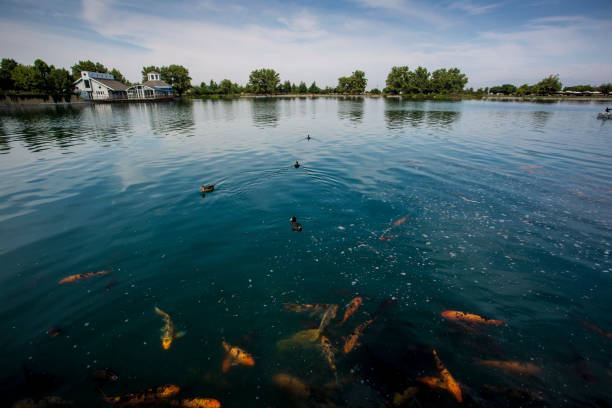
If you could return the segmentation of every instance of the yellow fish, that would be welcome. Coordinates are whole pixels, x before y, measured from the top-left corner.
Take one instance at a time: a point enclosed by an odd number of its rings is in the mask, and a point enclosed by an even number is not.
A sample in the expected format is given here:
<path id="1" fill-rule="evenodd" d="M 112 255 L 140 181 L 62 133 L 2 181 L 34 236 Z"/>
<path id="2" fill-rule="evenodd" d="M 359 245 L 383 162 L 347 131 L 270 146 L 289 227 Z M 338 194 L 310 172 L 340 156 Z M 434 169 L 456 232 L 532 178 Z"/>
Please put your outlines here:
<path id="1" fill-rule="evenodd" d="M 182 337 L 186 333 L 182 332 L 176 333 L 173 323 L 169 315 L 161 310 L 156 305 L 155 312 L 163 317 L 165 324 L 162 329 L 162 334 L 161 338 L 162 342 L 162 346 L 165 350 L 169 349 L 174 339 Z"/>
<path id="2" fill-rule="evenodd" d="M 222 364 L 222 370 L 225 374 L 230 369 L 232 365 L 239 365 L 254 366 L 255 362 L 252 356 L 243 350 L 241 348 L 229 345 L 226 341 L 222 341 L 222 345 L 227 353 L 227 355 Z"/>
<path id="3" fill-rule="evenodd" d="M 178 386 L 171 384 L 161 386 L 139 391 L 135 393 L 131 393 L 115 397 L 110 397 L 104 396 L 105 401 L 112 404 L 127 405 L 138 405 L 153 404 L 169 398 L 173 397 L 179 393 L 180 389 Z"/>
<path id="4" fill-rule="evenodd" d="M 334 361 L 334 354 L 331 342 L 326 336 L 321 336 L 320 340 L 322 353 L 328 362 L 333 372 L 336 379 L 337 384 L 337 370 Z"/>
<path id="5" fill-rule="evenodd" d="M 434 348 L 433 353 L 438 371 L 439 377 L 423 377 L 418 380 L 432 387 L 436 388 L 440 388 L 446 390 L 452 394 L 458 402 L 462 402 L 462 393 L 460 388 L 458 384 L 451 375 L 450 373 L 442 363 L 437 354 L 436 350 Z"/>

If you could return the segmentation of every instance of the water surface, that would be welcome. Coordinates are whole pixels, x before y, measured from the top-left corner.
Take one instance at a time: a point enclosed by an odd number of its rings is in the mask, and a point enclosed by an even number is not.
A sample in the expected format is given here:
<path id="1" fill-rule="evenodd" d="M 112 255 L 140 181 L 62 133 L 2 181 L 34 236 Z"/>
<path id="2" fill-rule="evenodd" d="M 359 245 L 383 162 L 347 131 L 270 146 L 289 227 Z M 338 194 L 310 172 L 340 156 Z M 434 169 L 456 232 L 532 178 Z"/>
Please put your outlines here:
<path id="1" fill-rule="evenodd" d="M 0 110 L 0 346 L 2 397 L 9 405 L 18 399 L 57 395 L 80 406 L 106 406 L 99 389 L 112 397 L 167 383 L 181 386 L 181 398 L 212 397 L 226 406 L 367 407 L 393 406 L 395 394 L 414 386 L 404 406 L 610 406 L 612 293 L 612 123 L 594 119 L 603 106 L 594 103 L 432 102 L 354 98 L 200 100 L 158 104 L 116 104 Z M 278 342 L 306 329 L 318 328 L 320 317 L 281 310 L 285 302 L 339 304 L 338 316 L 323 332 L 335 348 L 338 382 L 316 343 L 278 348 Z M 433 348 L 461 388 L 464 402 L 459 404 L 448 391 L 427 387 L 419 378 L 437 376 Z M 237 366 L 222 374 L 223 339 L 255 356 L 255 367 Z M 506 326 L 460 324 L 441 318 L 444 310 L 459 310 L 507 322 Z M 271 378 L 281 372 L 297 377 L 310 388 L 309 397 L 296 397 L 276 386 Z M 171 316 L 177 330 L 187 332 L 164 351 L 161 346 L 162 318 L 153 312 L 156 305 Z M 540 369 L 534 375 L 512 373 L 482 364 L 482 360 L 529 362 Z M 358 325 L 375 317 L 360 338 L 361 345 L 346 355 L 342 350 L 345 339 Z M 71 274 L 109 270 L 113 273 L 60 286 L 57 281 Z M 91 379 L 92 371 L 103 368 L 114 370 L 120 380 L 100 385 Z M 365 302 L 343 325 L 338 325 L 348 302 L 359 295 Z M 292 232 L 289 219 L 293 215 L 303 224 L 303 232 Z M 199 185 L 216 183 L 215 192 L 201 196 Z M 52 325 L 62 329 L 54 338 L 45 333 Z"/>

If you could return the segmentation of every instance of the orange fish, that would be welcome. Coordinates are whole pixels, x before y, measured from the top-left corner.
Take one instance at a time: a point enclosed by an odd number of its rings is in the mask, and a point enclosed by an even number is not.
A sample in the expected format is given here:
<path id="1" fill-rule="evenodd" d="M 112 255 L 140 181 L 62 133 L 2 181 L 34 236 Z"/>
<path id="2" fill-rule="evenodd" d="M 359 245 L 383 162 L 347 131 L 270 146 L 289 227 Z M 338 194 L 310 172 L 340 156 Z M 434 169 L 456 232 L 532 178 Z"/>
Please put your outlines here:
<path id="1" fill-rule="evenodd" d="M 445 319 L 455 320 L 472 323 L 481 323 L 491 325 L 496 325 L 498 326 L 505 325 L 505 322 L 500 320 L 487 319 L 475 314 L 466 313 L 459 311 L 448 310 L 441 313 L 442 317 L 447 318 Z"/>
<path id="2" fill-rule="evenodd" d="M 227 353 L 227 355 L 223 361 L 222 366 L 222 370 L 224 373 L 228 372 L 232 365 L 239 365 L 254 366 L 255 364 L 253 357 L 243 350 L 239 348 L 234 346 L 230 346 L 226 341 L 222 341 L 223 346 Z"/>
<path id="3" fill-rule="evenodd" d="M 172 384 L 165 385 L 140 391 L 134 393 L 126 394 L 121 396 L 111 397 L 104 396 L 105 401 L 112 404 L 127 405 L 139 405 L 154 404 L 174 396 L 180 391 L 179 387 Z"/>
<path id="4" fill-rule="evenodd" d="M 340 325 L 342 325 L 350 316 L 354 314 L 362 303 L 363 301 L 362 297 L 355 297 L 348 305 L 346 311 L 343 318 L 339 324 Z"/>
<path id="5" fill-rule="evenodd" d="M 450 373 L 442 363 L 437 354 L 436 350 L 434 348 L 433 353 L 437 368 L 439 377 L 423 377 L 418 380 L 434 388 L 440 388 L 446 390 L 452 394 L 458 402 L 462 402 L 462 393 L 460 388 L 458 384 L 451 375 Z"/>
<path id="6" fill-rule="evenodd" d="M 531 375 L 535 376 L 541 373 L 542 369 L 534 364 L 530 363 L 515 361 L 507 361 L 485 360 L 475 360 L 478 364 L 501 369 L 502 370 L 509 373 L 523 375 Z"/>
<path id="7" fill-rule="evenodd" d="M 398 237 L 400 235 L 384 235 L 380 237 L 379 236 L 379 240 L 384 241 L 389 241 L 394 239 Z"/>
<path id="8" fill-rule="evenodd" d="M 282 306 L 284 311 L 291 311 L 300 313 L 303 312 L 310 312 L 311 317 L 312 316 L 323 313 L 332 305 L 328 304 L 315 303 L 311 304 L 304 304 L 286 303 Z"/>
<path id="9" fill-rule="evenodd" d="M 219 408 L 222 406 L 218 400 L 210 398 L 194 398 L 192 399 L 183 399 L 181 402 L 181 406 L 187 408 Z"/>
<path id="10" fill-rule="evenodd" d="M 64 278 L 59 281 L 59 285 L 60 284 L 75 282 L 85 279 L 100 275 L 104 275 L 109 274 L 113 271 L 102 270 L 102 271 L 93 272 L 89 272 L 78 274 L 72 275 Z"/>
<path id="11" fill-rule="evenodd" d="M 612 338 L 612 333 L 609 333 L 597 326 L 584 320 L 580 319 L 580 322 L 585 326 L 606 337 L 611 338 Z"/>
<path id="12" fill-rule="evenodd" d="M 408 216 L 405 216 L 399 219 L 394 222 L 393 223 L 394 226 L 398 226 L 406 222 Z"/>
<path id="13" fill-rule="evenodd" d="M 322 353 L 328 362 L 333 372 L 337 383 L 337 369 L 334 362 L 334 354 L 332 345 L 329 339 L 325 336 L 321 336 L 320 340 L 321 348 Z"/>
<path id="14" fill-rule="evenodd" d="M 365 328 L 374 322 L 376 318 L 375 317 L 361 324 L 354 330 L 352 334 L 348 336 L 346 341 L 344 345 L 344 351 L 346 355 L 354 348 L 360 344 L 358 341 L 359 337 L 362 335 Z"/>

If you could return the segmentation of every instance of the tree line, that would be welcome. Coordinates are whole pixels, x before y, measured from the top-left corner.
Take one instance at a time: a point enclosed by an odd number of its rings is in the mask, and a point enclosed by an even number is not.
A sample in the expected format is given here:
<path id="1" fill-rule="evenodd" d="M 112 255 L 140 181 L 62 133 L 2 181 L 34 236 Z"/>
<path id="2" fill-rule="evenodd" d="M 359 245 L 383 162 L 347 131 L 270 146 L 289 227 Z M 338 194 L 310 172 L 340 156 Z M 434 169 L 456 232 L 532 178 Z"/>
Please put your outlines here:
<path id="1" fill-rule="evenodd" d="M 533 85 L 525 84 L 518 86 L 518 87 L 512 84 L 505 84 L 489 88 L 485 88 L 483 92 L 487 94 L 496 94 L 522 96 L 529 95 L 551 95 L 560 91 L 591 92 L 598 91 L 604 94 L 609 94 L 612 90 L 612 83 L 605 83 L 597 87 L 589 85 L 582 85 L 567 87 L 563 88 L 563 85 L 559 78 L 559 75 L 550 75 Z"/>
<path id="2" fill-rule="evenodd" d="M 44 99 L 52 98 L 54 102 L 60 102 L 62 99 L 69 102 L 73 96 L 74 82 L 81 77 L 81 71 L 87 71 L 112 74 L 116 80 L 128 86 L 132 85 L 117 68 L 109 69 L 101 63 L 88 60 L 84 61 L 79 61 L 72 66 L 70 72 L 63 68 L 56 68 L 37 58 L 32 65 L 21 64 L 10 58 L 3 58 L 0 63 L 0 92 L 40 97 Z M 147 81 L 147 72 L 154 71 L 159 73 L 162 80 L 173 86 L 176 93 L 180 96 L 191 87 L 191 80 L 187 69 L 179 65 L 171 65 L 159 67 L 151 66 L 142 68 L 142 82 Z"/>

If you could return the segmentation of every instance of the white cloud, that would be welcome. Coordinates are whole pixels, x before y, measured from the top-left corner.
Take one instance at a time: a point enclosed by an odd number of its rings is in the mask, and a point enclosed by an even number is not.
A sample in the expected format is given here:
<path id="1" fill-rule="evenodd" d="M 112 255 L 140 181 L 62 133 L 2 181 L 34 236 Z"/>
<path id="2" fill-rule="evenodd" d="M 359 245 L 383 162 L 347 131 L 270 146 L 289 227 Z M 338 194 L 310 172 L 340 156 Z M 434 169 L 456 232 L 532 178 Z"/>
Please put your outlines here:
<path id="1" fill-rule="evenodd" d="M 468 0 L 462 0 L 464 1 L 453 2 L 448 8 L 461 10 L 471 15 L 477 15 L 485 13 L 491 10 L 499 7 L 503 5 L 503 3 L 499 3 L 484 5 L 477 5 Z"/>

